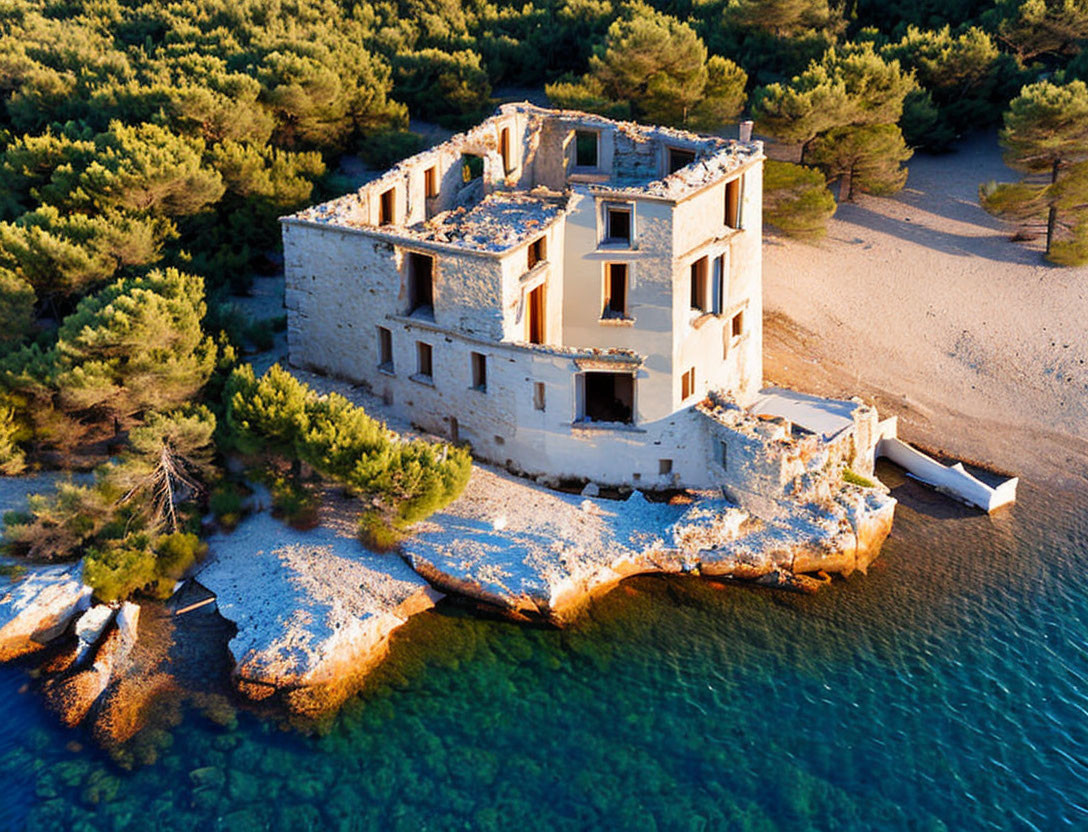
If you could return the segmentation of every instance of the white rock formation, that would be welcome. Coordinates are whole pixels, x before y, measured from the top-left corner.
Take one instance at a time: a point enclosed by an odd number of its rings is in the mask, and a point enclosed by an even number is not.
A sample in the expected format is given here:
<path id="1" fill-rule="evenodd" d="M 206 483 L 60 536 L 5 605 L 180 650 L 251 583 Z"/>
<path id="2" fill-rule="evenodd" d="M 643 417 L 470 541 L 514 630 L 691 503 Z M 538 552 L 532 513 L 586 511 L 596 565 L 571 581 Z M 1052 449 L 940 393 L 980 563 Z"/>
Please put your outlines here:
<path id="1" fill-rule="evenodd" d="M 92 607 L 82 614 L 76 622 L 75 631 L 78 641 L 74 663 L 77 667 L 89 657 L 95 646 L 100 640 L 108 627 L 113 620 L 117 610 L 109 605 L 100 604 Z"/>
<path id="2" fill-rule="evenodd" d="M 90 606 L 91 589 L 82 583 L 82 564 L 49 566 L 28 566 L 24 576 L 0 588 L 0 661 L 6 661 L 37 650 L 64 633 L 73 619 Z"/>
<path id="3" fill-rule="evenodd" d="M 384 655 L 388 636 L 414 613 L 432 606 L 441 596 L 394 554 L 377 554 L 366 550 L 357 540 L 324 526 L 307 532 L 292 529 L 263 512 L 249 517 L 231 533 L 211 537 L 209 558 L 195 578 L 216 595 L 219 612 L 239 628 L 230 645 L 240 689 L 257 699 L 278 689 L 337 684 L 342 678 L 359 674 Z"/>
<path id="4" fill-rule="evenodd" d="M 672 505 L 650 502 L 637 491 L 626 502 L 569 495 L 542 488 L 486 466 L 477 465 L 465 493 L 448 508 L 417 527 L 417 534 L 401 545 L 412 566 L 433 584 L 502 607 L 514 615 L 543 616 L 559 622 L 571 617 L 586 598 L 610 588 L 625 577 L 641 573 L 698 571 L 702 573 L 748 579 L 822 570 L 846 573 L 867 567 L 890 528 L 895 501 L 878 490 L 849 489 L 822 508 L 799 506 L 788 521 L 767 523 L 723 500 L 707 496 L 688 504 Z M 507 527 L 497 534 L 488 519 L 500 514 L 508 518 Z"/>

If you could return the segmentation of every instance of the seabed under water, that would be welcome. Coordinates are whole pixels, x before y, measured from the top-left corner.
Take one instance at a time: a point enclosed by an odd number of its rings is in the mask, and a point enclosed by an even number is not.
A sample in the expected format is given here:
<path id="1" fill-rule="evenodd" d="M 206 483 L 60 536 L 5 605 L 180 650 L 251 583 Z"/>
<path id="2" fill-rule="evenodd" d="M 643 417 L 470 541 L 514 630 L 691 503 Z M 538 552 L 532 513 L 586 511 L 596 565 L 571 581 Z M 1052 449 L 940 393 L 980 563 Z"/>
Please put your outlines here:
<path id="1" fill-rule="evenodd" d="M 4 785 L 0 828 L 42 830 L 421 830 L 430 829 L 931 830 L 1088 829 L 1088 497 L 1054 495 L 1022 482 L 1018 504 L 991 516 L 963 508 L 884 468 L 880 472 L 900 502 L 893 534 L 867 576 L 855 576 L 809 597 L 687 577 L 634 577 L 592 605 L 578 625 L 562 631 L 476 617 L 452 603 L 416 617 L 396 633 L 388 660 L 321 734 L 303 733 L 243 711 L 219 724 L 193 711 L 164 735 L 156 763 L 129 771 L 119 768 L 79 730 L 62 729 L 27 682 L 27 666 L 0 666 L 0 776 Z"/>

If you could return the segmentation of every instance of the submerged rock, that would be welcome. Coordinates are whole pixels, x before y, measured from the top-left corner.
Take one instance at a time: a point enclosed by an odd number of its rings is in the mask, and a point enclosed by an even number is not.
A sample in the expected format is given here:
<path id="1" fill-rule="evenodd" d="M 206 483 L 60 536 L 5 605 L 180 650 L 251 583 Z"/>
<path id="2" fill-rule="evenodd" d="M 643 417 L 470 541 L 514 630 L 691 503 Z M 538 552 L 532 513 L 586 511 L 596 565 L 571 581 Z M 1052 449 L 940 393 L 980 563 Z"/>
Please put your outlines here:
<path id="1" fill-rule="evenodd" d="M 90 667 L 53 679 L 47 687 L 47 699 L 58 712 L 64 725 L 73 726 L 81 723 L 111 685 L 126 668 L 129 656 L 137 641 L 136 624 L 139 617 L 139 606 L 127 601 L 119 610 L 103 605 L 93 607 L 81 616 L 76 625 L 78 639 L 73 667 L 78 668 L 93 650 L 94 660 Z"/>
<path id="2" fill-rule="evenodd" d="M 236 663 L 234 673 L 239 690 L 257 700 L 285 690 L 292 709 L 305 712 L 324 711 L 350 692 L 350 685 L 385 655 L 389 635 L 412 615 L 432 606 L 441 596 L 395 555 L 371 553 L 355 539 L 325 525 L 310 531 L 296 531 L 266 514 L 254 514 L 231 533 L 210 539 L 210 554 L 197 579 L 216 595 L 220 613 L 238 627 L 229 647 Z"/>
<path id="3" fill-rule="evenodd" d="M 82 583 L 82 564 L 50 566 L 28 566 L 23 577 L 0 588 L 0 661 L 5 661 L 36 651 L 66 632 L 73 619 L 89 607 L 92 590 Z"/>

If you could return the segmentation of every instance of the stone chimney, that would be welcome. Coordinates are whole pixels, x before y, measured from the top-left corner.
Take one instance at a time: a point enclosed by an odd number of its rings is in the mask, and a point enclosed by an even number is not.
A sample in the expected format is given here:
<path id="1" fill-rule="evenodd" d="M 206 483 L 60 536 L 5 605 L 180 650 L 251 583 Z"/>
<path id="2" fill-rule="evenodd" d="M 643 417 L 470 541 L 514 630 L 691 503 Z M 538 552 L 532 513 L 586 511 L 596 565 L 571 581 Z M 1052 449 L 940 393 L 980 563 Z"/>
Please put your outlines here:
<path id="1" fill-rule="evenodd" d="M 740 121 L 739 128 L 739 141 L 747 143 L 752 140 L 751 139 L 754 123 L 752 120 Z"/>

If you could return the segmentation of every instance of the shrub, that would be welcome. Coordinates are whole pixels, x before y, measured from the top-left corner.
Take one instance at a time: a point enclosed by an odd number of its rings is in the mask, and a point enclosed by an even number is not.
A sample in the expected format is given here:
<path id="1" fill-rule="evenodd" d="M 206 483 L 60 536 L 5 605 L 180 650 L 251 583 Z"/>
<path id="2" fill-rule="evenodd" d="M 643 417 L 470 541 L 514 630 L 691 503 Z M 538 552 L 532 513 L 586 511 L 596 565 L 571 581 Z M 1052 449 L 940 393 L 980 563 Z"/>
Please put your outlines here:
<path id="1" fill-rule="evenodd" d="M 93 589 L 96 597 L 101 601 L 110 602 L 126 598 L 135 592 L 150 585 L 156 578 L 154 553 L 147 547 L 147 537 L 141 535 L 122 541 L 113 541 L 89 550 L 84 560 L 83 576 L 85 583 Z"/>
<path id="2" fill-rule="evenodd" d="M 208 547 L 193 534 L 175 533 L 152 540 L 147 534 L 133 534 L 120 541 L 111 541 L 89 550 L 84 562 L 84 580 L 94 591 L 95 596 L 101 601 L 110 602 L 124 599 L 136 592 L 143 591 L 155 598 L 164 599 L 170 596 L 175 584 L 196 561 L 206 553 Z"/>
<path id="3" fill-rule="evenodd" d="M 843 469 L 842 475 L 844 482 L 864 488 L 875 488 L 875 482 L 855 472 L 848 466 Z"/>
<path id="4" fill-rule="evenodd" d="M 369 500 L 394 535 L 454 500 L 464 488 L 471 472 L 471 456 L 466 449 L 419 440 L 405 441 L 339 394 L 321 396 L 275 364 L 258 380 L 249 365 L 236 369 L 228 383 L 227 418 L 238 447 L 251 452 L 263 451 L 293 461 L 291 483 L 274 483 L 272 492 L 280 491 L 280 509 L 288 518 L 299 513 L 302 518 L 308 507 L 301 490 L 301 462 L 305 462 L 321 474 L 349 488 L 354 494 Z M 374 518 L 366 526 L 376 528 Z"/>
<path id="5" fill-rule="evenodd" d="M 820 171 L 793 163 L 768 160 L 765 164 L 764 193 L 764 219 L 788 236 L 810 240 L 824 236 L 827 231 L 827 222 L 835 212 L 836 204 L 834 198 L 826 186 L 826 179 Z"/>
<path id="6" fill-rule="evenodd" d="M 233 529 L 240 521 L 243 511 L 243 497 L 236 485 L 228 482 L 216 486 L 211 493 L 209 499 L 209 508 L 214 515 L 220 526 L 228 530 Z"/>
<path id="7" fill-rule="evenodd" d="M 302 530 L 313 529 L 318 523 L 318 512 L 320 502 L 316 495 L 302 483 L 297 483 L 287 477 L 275 477 L 270 484 L 274 513 L 293 527 Z"/>

